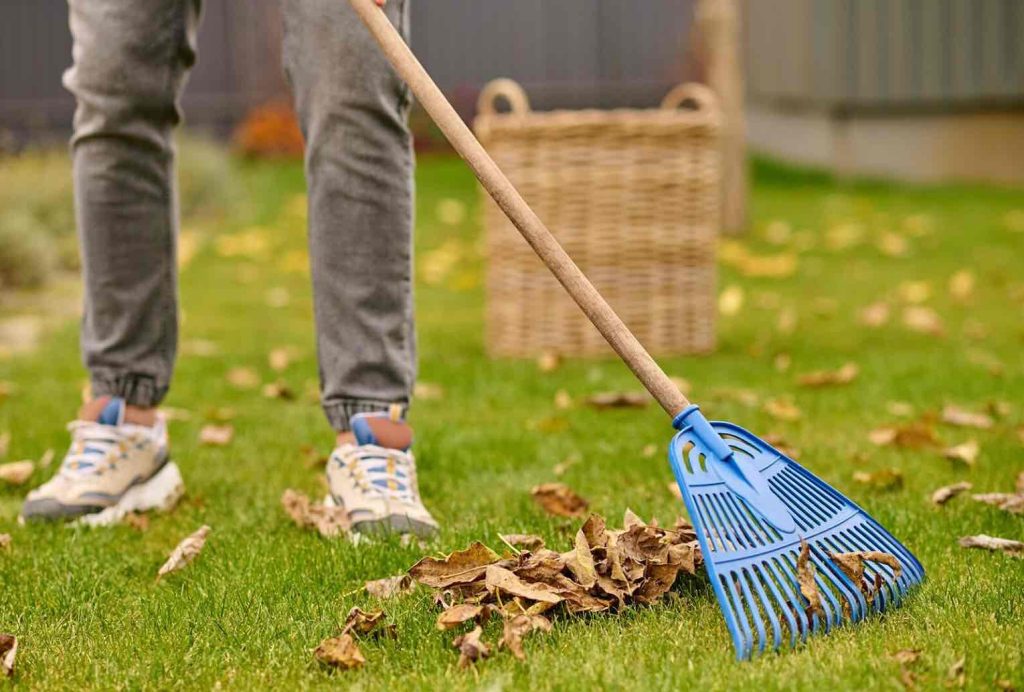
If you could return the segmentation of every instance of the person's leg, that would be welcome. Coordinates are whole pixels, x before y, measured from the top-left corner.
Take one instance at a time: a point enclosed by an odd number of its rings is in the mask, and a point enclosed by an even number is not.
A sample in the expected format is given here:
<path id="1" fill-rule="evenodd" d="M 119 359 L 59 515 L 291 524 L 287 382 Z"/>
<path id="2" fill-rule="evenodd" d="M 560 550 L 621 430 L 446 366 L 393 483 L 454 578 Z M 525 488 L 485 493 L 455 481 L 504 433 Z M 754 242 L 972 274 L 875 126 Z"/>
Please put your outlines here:
<path id="1" fill-rule="evenodd" d="M 393 404 L 408 406 L 416 368 L 412 289 L 412 147 L 407 122 L 410 98 L 406 87 L 395 74 L 348 3 L 343 0 L 284 0 L 285 62 L 306 144 L 306 166 L 309 194 L 310 247 L 323 407 L 331 426 L 341 434 L 349 430 L 351 416 L 359 412 L 386 411 Z M 385 12 L 405 34 L 408 30 L 408 0 L 389 0 Z"/>
<path id="2" fill-rule="evenodd" d="M 93 396 L 120 397 L 133 407 L 156 407 L 168 390 L 174 363 L 177 334 L 177 295 L 175 250 L 177 218 L 172 130 L 180 118 L 176 103 L 195 58 L 195 37 L 201 0 L 69 0 L 74 65 L 64 75 L 64 83 L 77 99 L 72 142 L 75 197 L 85 288 L 81 341 L 83 360 L 90 373 Z"/>
<path id="3" fill-rule="evenodd" d="M 146 483 L 149 493 L 166 493 L 165 499 L 183 491 L 177 469 L 168 463 L 167 428 L 154 410 L 169 388 L 176 344 L 177 318 L 175 250 L 176 208 L 171 130 L 179 119 L 176 101 L 195 56 L 195 32 L 200 0 L 69 0 L 74 66 L 65 73 L 65 85 L 77 98 L 72 144 L 75 197 L 85 289 L 81 342 L 83 359 L 90 372 L 93 399 L 85 404 L 71 426 L 73 441 L 56 475 L 26 496 L 21 515 L 27 519 L 64 519 L 116 510 L 134 487 Z"/>

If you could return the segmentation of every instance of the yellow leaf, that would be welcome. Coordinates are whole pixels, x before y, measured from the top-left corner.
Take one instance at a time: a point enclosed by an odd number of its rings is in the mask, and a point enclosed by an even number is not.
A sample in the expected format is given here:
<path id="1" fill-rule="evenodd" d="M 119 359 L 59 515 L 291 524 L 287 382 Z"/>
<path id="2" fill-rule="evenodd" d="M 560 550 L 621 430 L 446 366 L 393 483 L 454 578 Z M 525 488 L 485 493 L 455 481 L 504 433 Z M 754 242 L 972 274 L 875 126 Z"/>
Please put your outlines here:
<path id="1" fill-rule="evenodd" d="M 718 305 L 720 314 L 727 316 L 733 316 L 739 313 L 743 306 L 745 296 L 742 288 L 736 285 L 731 285 L 724 289 L 719 296 Z"/>

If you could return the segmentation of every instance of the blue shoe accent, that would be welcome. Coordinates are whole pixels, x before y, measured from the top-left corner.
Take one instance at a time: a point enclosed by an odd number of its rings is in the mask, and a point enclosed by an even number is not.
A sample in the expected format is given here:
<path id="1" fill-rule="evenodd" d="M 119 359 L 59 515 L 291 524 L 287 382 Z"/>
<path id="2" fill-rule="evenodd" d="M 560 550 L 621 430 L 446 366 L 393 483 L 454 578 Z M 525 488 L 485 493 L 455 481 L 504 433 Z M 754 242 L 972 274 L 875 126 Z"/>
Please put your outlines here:
<path id="1" fill-rule="evenodd" d="M 374 434 L 368 421 L 371 419 L 389 419 L 398 422 L 402 420 L 398 413 L 399 408 L 395 407 L 392 411 L 365 412 L 354 414 L 350 419 L 350 428 L 355 436 L 358 445 L 380 445 L 380 443 Z M 411 444 L 400 451 L 407 451 L 411 448 Z"/>
<path id="2" fill-rule="evenodd" d="M 831 630 L 846 620 L 859 621 L 872 611 L 881 612 L 899 604 L 908 591 L 924 579 L 924 569 L 913 554 L 856 504 L 767 443 L 740 427 L 726 422 L 709 422 L 692 406 L 675 418 L 674 425 L 679 429 L 670 446 L 669 459 L 699 541 L 708 574 L 740 660 L 771 649 L 795 645 L 813 633 Z M 864 584 L 854 584 L 830 558 L 831 554 L 875 549 L 894 555 L 902 566 L 899 572 L 879 563 L 865 561 Z M 798 559 L 805 540 L 821 601 L 822 613 L 808 612 L 809 601 L 802 595 L 798 579 Z"/>
<path id="3" fill-rule="evenodd" d="M 97 422 L 105 425 L 116 426 L 121 426 L 124 422 L 126 404 L 123 398 L 111 398 L 101 412 Z"/>

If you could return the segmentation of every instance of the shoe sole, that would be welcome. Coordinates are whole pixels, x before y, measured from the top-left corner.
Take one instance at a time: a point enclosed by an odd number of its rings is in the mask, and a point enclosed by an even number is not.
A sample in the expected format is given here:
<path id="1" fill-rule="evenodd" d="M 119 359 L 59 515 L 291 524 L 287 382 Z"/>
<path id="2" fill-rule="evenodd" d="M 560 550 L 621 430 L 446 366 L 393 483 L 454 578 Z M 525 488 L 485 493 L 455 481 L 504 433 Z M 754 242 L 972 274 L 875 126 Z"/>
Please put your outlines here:
<path id="1" fill-rule="evenodd" d="M 352 530 L 361 534 L 369 536 L 380 536 L 393 533 L 404 534 L 413 534 L 420 538 L 430 538 L 436 535 L 439 528 L 433 524 L 416 520 L 404 515 L 390 515 L 385 518 L 356 522 L 352 523 Z"/>

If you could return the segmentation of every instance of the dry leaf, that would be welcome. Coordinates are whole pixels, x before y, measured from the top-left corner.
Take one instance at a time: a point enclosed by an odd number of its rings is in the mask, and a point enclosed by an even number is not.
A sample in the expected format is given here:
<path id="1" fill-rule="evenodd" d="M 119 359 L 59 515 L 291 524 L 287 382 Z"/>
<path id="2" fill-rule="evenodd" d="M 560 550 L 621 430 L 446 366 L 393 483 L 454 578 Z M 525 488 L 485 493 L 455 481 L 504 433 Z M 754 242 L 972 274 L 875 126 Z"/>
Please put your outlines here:
<path id="1" fill-rule="evenodd" d="M 9 431 L 5 431 L 2 433 L 0 433 L 0 459 L 6 458 L 8 453 L 11 439 L 11 434 Z"/>
<path id="2" fill-rule="evenodd" d="M 549 586 L 541 583 L 531 584 L 524 581 L 510 571 L 497 565 L 486 566 L 485 579 L 485 584 L 489 592 L 500 592 L 513 596 L 544 603 L 557 604 L 564 599 Z"/>
<path id="3" fill-rule="evenodd" d="M 806 541 L 801 539 L 801 551 L 797 560 L 797 575 L 801 593 L 808 602 L 806 612 L 809 618 L 815 614 L 821 617 L 825 616 L 824 610 L 821 604 L 821 597 L 815 579 L 816 568 L 810 561 L 810 549 Z"/>
<path id="4" fill-rule="evenodd" d="M 914 422 L 892 427 L 884 427 L 875 429 L 869 432 L 868 437 L 871 442 L 877 445 L 890 445 L 915 449 L 935 447 L 940 444 L 932 427 L 922 422 Z"/>
<path id="5" fill-rule="evenodd" d="M 972 439 L 963 443 L 945 449 L 943 452 L 945 458 L 952 461 L 959 461 L 969 466 L 974 466 L 980 451 L 980 447 L 977 440 Z"/>
<path id="6" fill-rule="evenodd" d="M 392 638 L 396 638 L 396 630 L 394 625 L 387 622 L 387 617 L 383 610 L 371 611 L 364 611 L 356 606 L 349 611 L 342 629 L 342 634 L 353 634 L 361 636 L 372 634 L 383 634 Z"/>
<path id="7" fill-rule="evenodd" d="M 832 385 L 842 385 L 851 383 L 856 379 L 859 373 L 859 367 L 856 363 L 848 362 L 835 371 L 818 371 L 809 373 L 802 375 L 798 378 L 798 385 L 808 387 L 820 387 Z"/>
<path id="8" fill-rule="evenodd" d="M 905 257 L 909 249 L 909 242 L 905 237 L 892 232 L 884 232 L 878 239 L 876 245 L 880 252 L 885 255 L 891 257 Z"/>
<path id="9" fill-rule="evenodd" d="M 966 657 L 964 656 L 953 663 L 947 671 L 947 679 L 946 683 L 947 687 L 963 687 L 966 681 L 965 670 Z"/>
<path id="10" fill-rule="evenodd" d="M 499 556 L 486 546 L 479 542 L 475 542 L 466 550 L 454 552 L 442 559 L 427 557 L 423 558 L 410 568 L 409 575 L 426 586 L 442 589 L 459 584 L 467 584 L 474 581 L 486 572 L 487 566 L 499 561 Z"/>
<path id="11" fill-rule="evenodd" d="M 883 326 L 890 320 L 891 314 L 890 306 L 884 302 L 877 302 L 867 306 L 861 310 L 859 318 L 860 323 L 867 327 L 876 328 Z"/>
<path id="12" fill-rule="evenodd" d="M 490 615 L 491 607 L 477 604 L 468 604 L 464 603 L 454 605 L 442 612 L 439 616 L 436 622 L 437 629 L 444 631 L 454 628 L 466 622 L 479 620 L 482 624 L 486 622 Z"/>
<path id="13" fill-rule="evenodd" d="M 981 429 L 991 429 L 995 423 L 988 414 L 973 412 L 954 405 L 945 405 L 942 411 L 941 420 L 946 424 L 963 427 L 971 427 Z"/>
<path id="14" fill-rule="evenodd" d="M 285 511 L 298 527 L 316 529 L 320 535 L 326 538 L 334 538 L 348 533 L 351 527 L 347 511 L 342 507 L 311 502 L 307 495 L 291 489 L 286 489 L 282 495 L 281 504 Z"/>
<path id="15" fill-rule="evenodd" d="M 845 553 L 830 553 L 829 557 L 840 569 L 859 589 L 864 596 L 868 604 L 872 603 L 881 585 L 881 581 L 877 580 L 874 584 L 865 578 L 865 561 L 875 562 L 889 566 L 893 569 L 893 580 L 898 579 L 902 572 L 902 568 L 898 560 L 894 555 L 877 551 L 860 551 Z"/>
<path id="16" fill-rule="evenodd" d="M 204 425 L 200 431 L 199 440 L 201 444 L 213 446 L 226 446 L 232 441 L 234 433 L 234 428 L 230 425 Z"/>
<path id="17" fill-rule="evenodd" d="M 905 308 L 902 313 L 902 321 L 904 326 L 912 331 L 933 336 L 942 336 L 946 333 L 943 321 L 936 311 L 929 307 L 918 305 L 912 305 Z"/>
<path id="18" fill-rule="evenodd" d="M 606 392 L 594 394 L 586 398 L 586 403 L 591 406 L 599 409 L 622 408 L 642 408 L 647 406 L 651 403 L 651 398 L 646 392 L 640 391 L 634 392 Z"/>
<path id="19" fill-rule="evenodd" d="M 872 472 L 854 472 L 853 477 L 855 481 L 875 488 L 881 490 L 892 490 L 902 487 L 903 483 L 903 473 L 897 469 L 883 469 Z"/>
<path id="20" fill-rule="evenodd" d="M 323 664 L 340 669 L 352 669 L 362 667 L 366 661 L 352 636 L 348 634 L 341 635 L 323 640 L 314 652 L 315 658 Z"/>
<path id="21" fill-rule="evenodd" d="M 951 296 L 956 299 L 962 301 L 966 300 L 972 295 L 975 285 L 975 278 L 973 273 L 968 270 L 961 270 L 952 275 L 949 281 L 948 289 Z"/>
<path id="22" fill-rule="evenodd" d="M 12 635 L 4 633 L 0 633 L 0 671 L 8 678 L 13 677 L 15 670 L 15 662 L 18 645 L 18 641 L 16 637 Z"/>
<path id="23" fill-rule="evenodd" d="M 570 394 L 564 389 L 561 389 L 557 391 L 554 399 L 555 407 L 560 410 L 566 410 L 572 407 L 573 403 L 573 400 Z"/>
<path id="24" fill-rule="evenodd" d="M 1024 557 L 1024 542 L 981 534 L 979 535 L 961 537 L 958 542 L 960 546 L 966 548 L 974 548 L 983 549 L 991 551 L 1001 551 L 1008 555 L 1015 557 Z"/>
<path id="25" fill-rule="evenodd" d="M 911 417 L 914 413 L 914 408 L 910 403 L 902 401 L 891 401 L 886 404 L 886 410 L 892 415 L 900 417 Z"/>
<path id="26" fill-rule="evenodd" d="M 900 664 L 903 665 L 911 664 L 918 660 L 922 652 L 922 649 L 903 649 L 889 654 L 890 658 Z"/>
<path id="27" fill-rule="evenodd" d="M 558 368 L 561 362 L 561 357 L 557 352 L 551 351 L 543 351 L 537 358 L 536 362 L 538 369 L 542 372 L 548 373 L 552 372 Z"/>
<path id="28" fill-rule="evenodd" d="M 580 517 L 586 514 L 589 503 L 564 484 L 560 483 L 546 483 L 531 488 L 531 494 L 534 500 L 548 513 L 556 516 L 569 517 Z"/>
<path id="29" fill-rule="evenodd" d="M 533 552 L 543 549 L 546 546 L 544 540 L 538 536 L 526 534 L 498 534 L 502 541 L 513 548 Z"/>
<path id="30" fill-rule="evenodd" d="M 778 420 L 787 421 L 794 421 L 799 420 L 802 416 L 801 410 L 791 401 L 787 399 L 775 398 L 765 402 L 764 407 L 764 411 L 769 415 Z"/>
<path id="31" fill-rule="evenodd" d="M 724 289 L 719 296 L 718 303 L 719 313 L 724 316 L 733 316 L 739 313 L 743 306 L 745 296 L 742 287 L 735 285 L 731 285 Z"/>
<path id="32" fill-rule="evenodd" d="M 35 463 L 30 460 L 24 460 L 22 461 L 0 464 L 0 480 L 11 485 L 21 485 L 28 481 L 34 470 Z"/>
<path id="33" fill-rule="evenodd" d="M 526 658 L 522 643 L 523 637 L 535 630 L 541 630 L 549 633 L 553 625 L 544 615 L 523 613 L 505 620 L 502 637 L 498 644 L 499 648 L 508 648 L 517 659 L 522 661 Z"/>
<path id="34" fill-rule="evenodd" d="M 458 664 L 460 668 L 466 668 L 478 660 L 486 658 L 491 655 L 491 647 L 481 640 L 482 632 L 481 627 L 477 626 L 470 632 L 457 637 L 453 642 L 453 646 L 461 651 Z"/>
<path id="35" fill-rule="evenodd" d="M 958 495 L 972 488 L 971 482 L 962 481 L 948 486 L 944 486 L 939 488 L 932 493 L 931 498 L 932 503 L 939 506 L 943 505 Z"/>
<path id="36" fill-rule="evenodd" d="M 780 310 L 777 316 L 775 325 L 776 331 L 780 334 L 792 334 L 796 328 L 798 320 L 798 316 L 796 310 L 791 307 L 787 307 Z"/>
<path id="37" fill-rule="evenodd" d="M 278 399 L 290 401 L 297 397 L 294 392 L 283 380 L 279 379 L 275 381 L 265 384 L 262 388 L 262 395 L 267 398 L 274 399 Z"/>
<path id="38" fill-rule="evenodd" d="M 1014 514 L 1024 514 L 1024 492 L 1019 491 L 1016 493 L 989 493 L 972 495 L 973 500 L 994 506 L 1004 511 Z"/>
<path id="39" fill-rule="evenodd" d="M 371 596 L 381 599 L 389 599 L 400 595 L 404 595 L 412 592 L 415 588 L 415 583 L 409 574 L 405 574 L 395 576 L 366 582 L 364 586 L 366 593 Z"/>
<path id="40" fill-rule="evenodd" d="M 445 394 L 444 388 L 440 385 L 428 382 L 419 381 L 414 385 L 413 397 L 422 400 L 440 400 L 444 398 Z"/>
<path id="41" fill-rule="evenodd" d="M 677 482 L 672 481 L 667 484 L 668 491 L 677 499 L 682 500 L 683 498 L 682 492 Z"/>
<path id="42" fill-rule="evenodd" d="M 43 469 L 48 468 L 54 459 L 56 454 L 54 449 L 50 448 L 44 451 L 38 462 L 38 466 Z"/>
<path id="43" fill-rule="evenodd" d="M 201 553 L 211 528 L 207 525 L 203 525 L 196 531 L 181 541 L 172 552 L 167 560 L 158 572 L 158 579 L 167 574 L 182 569 L 195 559 Z"/>
<path id="44" fill-rule="evenodd" d="M 239 389 L 248 390 L 257 388 L 260 384 L 260 378 L 258 374 L 254 369 L 246 367 L 234 367 L 229 370 L 226 376 L 227 381 L 233 386 Z"/>
<path id="45" fill-rule="evenodd" d="M 0 550 L 5 550 L 9 549 L 12 543 L 12 538 L 10 534 L 3 533 L 5 534 L 0 534 Z"/>
<path id="46" fill-rule="evenodd" d="M 290 365 L 292 358 L 292 349 L 289 347 L 280 347 L 271 350 L 268 355 L 268 363 L 271 369 L 278 372 L 284 371 Z"/>

